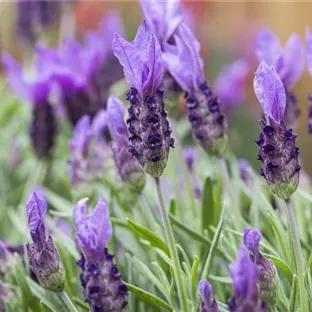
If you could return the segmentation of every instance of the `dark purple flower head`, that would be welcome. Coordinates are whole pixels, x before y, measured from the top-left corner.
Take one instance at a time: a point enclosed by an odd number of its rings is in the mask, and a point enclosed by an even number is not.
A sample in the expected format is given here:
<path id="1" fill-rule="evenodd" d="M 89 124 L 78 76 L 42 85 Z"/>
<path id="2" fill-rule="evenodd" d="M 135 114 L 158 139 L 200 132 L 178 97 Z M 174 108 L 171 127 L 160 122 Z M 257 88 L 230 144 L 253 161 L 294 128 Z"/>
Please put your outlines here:
<path id="1" fill-rule="evenodd" d="M 79 251 L 83 254 L 85 258 L 91 261 L 100 261 L 102 258 L 104 249 L 112 236 L 112 227 L 109 219 L 109 215 L 107 207 L 105 202 L 101 197 L 91 215 L 87 215 L 87 207 L 86 203 L 88 199 L 84 198 L 79 201 L 76 205 L 74 212 L 74 224 L 76 236 L 76 240 Z"/>
<path id="2" fill-rule="evenodd" d="M 222 110 L 222 106 L 219 100 L 208 86 L 205 80 L 203 69 L 203 61 L 200 55 L 200 44 L 185 23 L 181 23 L 177 28 L 173 36 L 172 41 L 164 45 L 163 59 L 165 66 L 169 73 L 186 93 L 185 97 L 187 102 L 186 106 L 187 110 L 188 118 L 191 124 L 194 137 L 197 138 L 202 147 L 207 153 L 219 156 L 224 152 L 226 145 L 227 137 L 225 133 L 227 128 L 227 124 L 225 116 Z"/>
<path id="3" fill-rule="evenodd" d="M 26 205 L 26 213 L 28 220 L 29 231 L 33 241 L 33 243 L 27 245 L 27 250 L 30 267 L 31 269 L 38 279 L 41 286 L 49 290 L 57 292 L 62 291 L 64 288 L 65 279 L 64 270 L 60 261 L 59 256 L 53 242 L 52 237 L 47 235 L 44 222 L 44 218 L 47 208 L 47 203 L 41 196 L 34 192 L 33 192 Z"/>
<path id="4" fill-rule="evenodd" d="M 86 301 L 90 306 L 91 312 L 106 311 L 112 311 L 121 312 L 127 304 L 126 300 L 127 292 L 127 287 L 121 282 L 121 275 L 118 271 L 118 269 L 113 260 L 114 256 L 109 253 L 106 246 L 112 236 L 112 227 L 109 219 L 108 210 L 103 199 L 100 198 L 94 210 L 91 215 L 87 215 L 87 207 L 86 203 L 88 199 L 80 199 L 75 208 L 73 218 L 76 237 L 76 241 L 77 247 L 82 257 L 77 263 L 81 270 L 80 279 Z"/>
<path id="5" fill-rule="evenodd" d="M 127 96 L 127 100 L 130 102 L 129 117 L 127 121 L 130 137 L 129 151 L 138 161 L 145 171 L 154 177 L 158 177 L 162 174 L 167 162 L 170 146 L 174 146 L 174 141 L 171 137 L 171 131 L 164 108 L 163 97 L 163 92 L 158 89 L 162 81 L 163 75 L 163 68 L 160 47 L 155 37 L 144 21 L 140 26 L 134 41 L 130 43 L 125 40 L 116 34 L 113 41 L 113 49 L 116 56 L 119 60 L 124 69 L 124 73 L 131 90 Z"/>
<path id="6" fill-rule="evenodd" d="M 256 312 L 258 304 L 258 270 L 256 265 L 251 260 L 248 252 L 244 246 L 241 246 L 239 252 L 236 263 L 230 265 L 230 271 L 232 278 L 233 287 L 234 293 L 234 298 L 229 303 L 229 307 L 231 312 L 241 312 L 245 311 Z"/>
<path id="7" fill-rule="evenodd" d="M 244 231 L 244 244 L 251 254 L 250 257 L 252 261 L 256 264 L 258 269 L 259 285 L 259 290 L 260 300 L 265 302 L 269 305 L 274 305 L 276 301 L 277 297 L 277 290 L 279 281 L 277 271 L 275 266 L 271 260 L 267 258 L 260 252 L 259 248 L 259 244 L 261 239 L 261 235 L 259 231 L 255 229 L 251 228 L 245 228 Z"/>
<path id="8" fill-rule="evenodd" d="M 114 160 L 120 176 L 123 182 L 127 183 L 127 185 L 134 189 L 136 193 L 140 193 L 145 186 L 145 175 L 138 162 L 134 156 L 129 152 L 129 141 L 127 128 L 124 119 L 124 104 L 119 100 L 115 97 L 111 96 L 108 100 L 107 107 L 107 112 L 108 126 L 110 134 L 112 138 L 111 146 L 114 154 Z"/>
<path id="9" fill-rule="evenodd" d="M 228 108 L 237 106 L 241 105 L 244 99 L 245 95 L 245 90 L 244 85 L 250 70 L 249 64 L 244 59 L 240 59 L 227 66 L 223 68 L 216 80 L 214 84 L 214 89 L 217 95 L 220 99 L 223 105 Z"/>
<path id="10" fill-rule="evenodd" d="M 260 63 L 263 61 L 269 65 L 274 67 L 284 86 L 287 98 L 286 105 L 286 112 L 285 119 L 287 124 L 292 127 L 294 126 L 300 114 L 300 110 L 297 104 L 297 100 L 294 94 L 290 90 L 301 77 L 304 69 L 304 51 L 302 42 L 300 36 L 294 33 L 289 38 L 283 50 L 278 37 L 267 29 L 260 29 L 256 42 L 256 55 Z"/>
<path id="11" fill-rule="evenodd" d="M 262 163 L 262 169 L 261 173 L 265 178 L 272 191 L 279 197 L 283 199 L 289 199 L 297 188 L 299 181 L 299 172 L 301 168 L 298 159 L 299 151 L 295 144 L 296 137 L 291 130 L 286 128 L 285 121 L 286 94 L 282 83 L 273 66 L 269 66 L 263 61 L 259 66 L 254 79 L 254 91 L 263 109 L 266 121 L 261 121 L 260 125 L 262 132 L 259 138 L 256 142 L 259 145 L 258 158 Z"/>
<path id="12" fill-rule="evenodd" d="M 201 312 L 218 312 L 220 311 L 218 307 L 218 305 L 215 299 L 213 298 L 212 293 L 212 286 L 206 281 L 201 281 L 199 284 L 199 288 L 198 288 L 202 298 Z"/>
<path id="13" fill-rule="evenodd" d="M 144 17 L 150 28 L 156 36 L 161 46 L 169 41 L 171 37 L 174 33 L 179 24 L 181 24 L 183 20 L 183 17 L 181 9 L 180 1 L 173 1 L 141 0 L 140 2 Z"/>

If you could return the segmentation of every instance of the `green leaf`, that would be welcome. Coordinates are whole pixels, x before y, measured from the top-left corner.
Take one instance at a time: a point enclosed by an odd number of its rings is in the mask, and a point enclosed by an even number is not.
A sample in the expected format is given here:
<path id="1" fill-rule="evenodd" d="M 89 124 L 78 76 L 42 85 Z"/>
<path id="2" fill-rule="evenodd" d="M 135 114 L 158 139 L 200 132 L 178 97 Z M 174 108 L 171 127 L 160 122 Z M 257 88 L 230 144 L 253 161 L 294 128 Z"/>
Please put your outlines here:
<path id="1" fill-rule="evenodd" d="M 129 228 L 140 237 L 145 240 L 147 241 L 153 246 L 160 249 L 166 253 L 169 257 L 170 253 L 169 250 L 167 246 L 164 242 L 163 240 L 146 228 L 140 225 L 129 219 L 127 219 L 127 223 Z"/>
<path id="2" fill-rule="evenodd" d="M 200 261 L 199 257 L 197 256 L 195 256 L 191 271 L 191 276 L 192 288 L 192 292 L 193 298 L 196 298 L 197 288 L 197 274 L 198 268 Z"/>
<path id="3" fill-rule="evenodd" d="M 173 312 L 173 310 L 166 302 L 152 294 L 136 286 L 124 282 L 124 283 L 128 288 L 129 291 L 135 294 L 142 300 L 148 303 L 157 307 L 159 307 L 166 311 Z"/>
<path id="4" fill-rule="evenodd" d="M 44 193 L 47 200 L 55 209 L 63 212 L 67 212 L 71 214 L 72 216 L 73 210 L 73 204 L 66 199 L 59 195 L 55 193 L 51 190 L 47 188 L 44 188 Z"/>
<path id="5" fill-rule="evenodd" d="M 170 214 L 175 215 L 176 215 L 176 201 L 173 199 L 170 200 L 169 212 Z"/>
<path id="6" fill-rule="evenodd" d="M 289 303 L 288 312 L 295 312 L 296 310 L 296 302 L 298 286 L 297 283 L 297 278 L 295 274 L 293 277 L 292 287 L 291 290 L 290 299 Z"/>

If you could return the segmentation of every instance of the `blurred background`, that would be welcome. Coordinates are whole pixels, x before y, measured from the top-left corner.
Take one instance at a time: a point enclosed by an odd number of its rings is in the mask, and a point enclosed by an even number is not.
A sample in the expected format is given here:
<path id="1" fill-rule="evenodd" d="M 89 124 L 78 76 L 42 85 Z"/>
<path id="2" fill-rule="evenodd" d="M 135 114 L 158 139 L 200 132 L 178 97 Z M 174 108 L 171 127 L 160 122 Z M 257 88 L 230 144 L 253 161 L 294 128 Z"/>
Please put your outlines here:
<path id="1" fill-rule="evenodd" d="M 254 54 L 254 42 L 257 31 L 261 27 L 267 27 L 278 36 L 284 43 L 292 32 L 297 32 L 304 40 L 304 33 L 306 25 L 312 27 L 312 3 L 292 1 L 285 2 L 275 1 L 267 2 L 253 1 L 243 2 L 183 1 L 185 13 L 202 45 L 202 55 L 205 61 L 205 69 L 209 80 L 212 85 L 222 67 L 241 57 L 245 57 L 252 66 L 246 85 L 247 96 L 242 104 L 228 111 L 230 122 L 230 143 L 232 148 L 237 155 L 248 159 L 257 169 L 260 165 L 256 159 L 256 152 L 257 148 L 254 142 L 258 137 L 259 133 L 257 122 L 261 117 L 260 105 L 255 98 L 252 87 L 253 74 L 257 66 Z M 46 19 L 50 21 L 48 26 L 45 30 L 45 44 L 49 46 L 59 46 L 60 37 L 69 36 L 82 39 L 86 31 L 96 29 L 107 12 L 113 9 L 120 11 L 125 23 L 128 39 L 132 40 L 138 26 L 142 20 L 142 16 L 139 4 L 135 1 L 113 1 L 83 1 L 67 2 L 56 10 L 53 6 L 56 2 L 47 1 L 51 7 L 47 6 Z M 21 61 L 30 61 L 35 40 L 32 35 L 27 33 L 27 19 L 23 20 L 20 16 L 27 15 L 28 9 L 20 5 L 22 1 L 11 1 L 9 2 L 0 2 L 0 43 L 1 51 L 7 51 Z M 302 113 L 295 132 L 299 135 L 298 141 L 305 170 L 312 174 L 312 161 L 310 163 L 312 139 L 307 130 L 308 106 L 307 96 L 312 92 L 312 79 L 305 70 L 303 77 L 295 87 L 294 92 L 297 96 Z M 183 105 L 179 109 L 183 112 Z M 65 13 L 67 19 L 63 18 Z"/>

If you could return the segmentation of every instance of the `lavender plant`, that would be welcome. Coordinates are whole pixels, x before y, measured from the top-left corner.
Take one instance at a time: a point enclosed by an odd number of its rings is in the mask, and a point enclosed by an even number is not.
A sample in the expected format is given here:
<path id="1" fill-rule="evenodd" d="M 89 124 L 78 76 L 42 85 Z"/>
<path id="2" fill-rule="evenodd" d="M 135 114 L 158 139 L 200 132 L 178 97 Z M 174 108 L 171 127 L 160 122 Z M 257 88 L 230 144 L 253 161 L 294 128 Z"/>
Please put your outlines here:
<path id="1" fill-rule="evenodd" d="M 255 51 L 261 61 L 254 78 L 254 90 L 264 112 L 260 127 L 258 158 L 262 166 L 261 175 L 253 169 L 253 161 L 237 158 L 226 144 L 228 127 L 221 102 L 232 109 L 244 100 L 247 74 L 253 70 L 251 63 L 235 54 L 236 62 L 222 70 L 212 88 L 207 86 L 199 42 L 187 24 L 179 1 L 140 1 L 145 19 L 132 42 L 126 42 L 120 14 L 109 12 L 97 31 L 88 32 L 81 45 L 72 39 L 66 40 L 60 49 L 36 48 L 33 76 L 6 54 L 2 57 L 9 87 L 18 97 L 18 101 L 8 92 L 3 93 L 0 115 L 1 132 L 0 177 L 0 311 L 73 312 L 81 311 L 178 312 L 258 312 L 311 311 L 311 234 L 309 230 L 312 198 L 309 181 L 301 185 L 299 177 L 301 167 L 296 136 L 291 129 L 295 118 L 289 118 L 292 87 L 301 78 L 303 64 L 301 39 L 296 35 L 291 36 L 283 51 L 276 36 L 263 29 L 259 34 Z M 187 113 L 178 119 L 166 111 L 168 100 L 172 95 L 177 100 L 182 92 Z M 224 158 L 227 146 L 228 180 L 223 178 L 213 156 Z M 31 103 L 33 126 L 29 142 L 28 135 L 30 108 L 18 102 Z M 12 138 L 18 141 L 18 161 L 12 161 Z M 307 63 L 310 64 L 310 35 L 307 31 Z M 130 91 L 125 94 L 122 68 Z M 45 159 L 49 159 L 49 168 L 45 167 Z M 196 140 L 186 135 L 192 132 Z M 207 68 L 214 66 L 209 59 Z"/>

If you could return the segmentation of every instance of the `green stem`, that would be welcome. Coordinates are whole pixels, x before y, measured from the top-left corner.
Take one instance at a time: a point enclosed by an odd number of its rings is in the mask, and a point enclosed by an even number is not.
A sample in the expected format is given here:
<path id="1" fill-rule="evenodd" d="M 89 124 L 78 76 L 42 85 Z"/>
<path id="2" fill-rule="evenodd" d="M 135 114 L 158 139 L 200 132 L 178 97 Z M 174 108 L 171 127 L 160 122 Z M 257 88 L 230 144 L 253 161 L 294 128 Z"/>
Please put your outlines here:
<path id="1" fill-rule="evenodd" d="M 73 303 L 69 297 L 66 291 L 64 290 L 61 294 L 63 300 L 70 312 L 79 312 L 78 310 Z"/>
<path id="2" fill-rule="evenodd" d="M 176 246 L 174 236 L 169 218 L 167 210 L 166 210 L 161 190 L 159 178 L 155 178 L 155 182 L 159 201 L 161 211 L 161 215 L 163 224 L 165 231 L 166 236 L 171 258 L 173 263 L 173 271 L 177 285 L 178 293 L 181 305 L 181 312 L 187 312 L 189 311 L 185 294 L 185 291 L 182 279 L 182 274 L 181 267 Z"/>
<path id="3" fill-rule="evenodd" d="M 298 279 L 299 293 L 300 299 L 300 303 L 301 307 L 300 311 L 309 311 L 308 306 L 307 297 L 305 292 L 304 277 L 305 272 L 302 252 L 300 244 L 300 240 L 297 228 L 293 211 L 291 201 L 287 199 L 286 203 L 288 220 L 291 233 L 291 237 L 293 246 L 294 257 L 295 261 L 295 266 L 296 272 Z"/>

